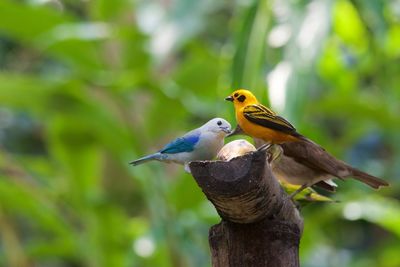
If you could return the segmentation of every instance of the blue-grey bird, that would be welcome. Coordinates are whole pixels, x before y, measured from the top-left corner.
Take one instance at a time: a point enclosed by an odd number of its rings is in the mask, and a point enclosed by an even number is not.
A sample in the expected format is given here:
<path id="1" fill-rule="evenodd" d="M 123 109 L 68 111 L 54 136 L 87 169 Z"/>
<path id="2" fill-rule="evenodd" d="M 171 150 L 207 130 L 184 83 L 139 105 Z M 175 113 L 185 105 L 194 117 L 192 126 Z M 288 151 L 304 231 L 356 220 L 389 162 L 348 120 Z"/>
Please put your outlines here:
<path id="1" fill-rule="evenodd" d="M 190 172 L 188 165 L 189 162 L 196 160 L 212 160 L 223 146 L 225 136 L 231 132 L 231 124 L 222 118 L 215 118 L 202 125 L 202 126 L 187 133 L 181 137 L 177 138 L 166 145 L 156 153 L 151 154 L 129 163 L 135 166 L 150 161 L 155 160 L 169 163 L 172 162 L 180 164 L 184 164 L 186 172 Z"/>

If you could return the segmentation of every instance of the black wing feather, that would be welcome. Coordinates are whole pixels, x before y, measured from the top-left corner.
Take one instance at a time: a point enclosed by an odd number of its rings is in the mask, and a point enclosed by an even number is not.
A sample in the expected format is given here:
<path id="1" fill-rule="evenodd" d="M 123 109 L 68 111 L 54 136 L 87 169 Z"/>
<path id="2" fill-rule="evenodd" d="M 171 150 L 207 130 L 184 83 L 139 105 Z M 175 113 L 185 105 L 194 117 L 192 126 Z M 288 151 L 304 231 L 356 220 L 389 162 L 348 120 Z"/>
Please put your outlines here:
<path id="1" fill-rule="evenodd" d="M 243 113 L 245 118 L 252 122 L 262 126 L 289 134 L 296 136 L 301 136 L 296 131 L 295 127 L 291 124 L 285 119 L 277 115 L 271 110 L 260 104 L 253 104 L 255 105 L 250 105 L 244 108 Z"/>

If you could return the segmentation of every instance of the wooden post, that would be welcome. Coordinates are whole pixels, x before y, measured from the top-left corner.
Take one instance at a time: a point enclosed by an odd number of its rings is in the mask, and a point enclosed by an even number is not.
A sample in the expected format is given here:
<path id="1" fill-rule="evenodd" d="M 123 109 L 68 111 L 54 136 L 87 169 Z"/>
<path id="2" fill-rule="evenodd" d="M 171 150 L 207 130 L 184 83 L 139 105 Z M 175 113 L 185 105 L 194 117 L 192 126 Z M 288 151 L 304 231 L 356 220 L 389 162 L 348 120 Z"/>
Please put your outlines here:
<path id="1" fill-rule="evenodd" d="M 211 251 L 213 267 L 256 267 L 261 266 L 284 267 L 299 267 L 299 246 L 303 225 L 303 221 L 294 205 L 272 174 L 266 159 L 265 151 L 258 151 L 227 161 L 196 161 L 189 164 L 193 176 L 207 197 L 214 205 L 222 220 L 219 224 L 212 226 L 209 232 L 209 242 Z"/>

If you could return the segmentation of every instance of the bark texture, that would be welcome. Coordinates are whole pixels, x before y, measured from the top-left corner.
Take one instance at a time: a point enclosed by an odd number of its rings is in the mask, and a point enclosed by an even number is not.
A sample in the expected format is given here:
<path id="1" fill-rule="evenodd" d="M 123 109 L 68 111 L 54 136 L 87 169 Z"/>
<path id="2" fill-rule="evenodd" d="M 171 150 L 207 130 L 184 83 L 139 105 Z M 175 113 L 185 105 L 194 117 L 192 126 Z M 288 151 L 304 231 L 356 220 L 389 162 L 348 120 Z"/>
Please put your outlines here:
<path id="1" fill-rule="evenodd" d="M 210 229 L 209 238 L 213 267 L 254 267 L 261 266 L 284 267 L 299 266 L 298 249 L 303 226 L 303 222 L 295 206 L 273 176 L 266 160 L 265 152 L 261 150 L 227 161 L 196 161 L 189 164 L 193 176 L 207 197 L 214 205 L 222 220 L 219 224 L 215 225 Z"/>

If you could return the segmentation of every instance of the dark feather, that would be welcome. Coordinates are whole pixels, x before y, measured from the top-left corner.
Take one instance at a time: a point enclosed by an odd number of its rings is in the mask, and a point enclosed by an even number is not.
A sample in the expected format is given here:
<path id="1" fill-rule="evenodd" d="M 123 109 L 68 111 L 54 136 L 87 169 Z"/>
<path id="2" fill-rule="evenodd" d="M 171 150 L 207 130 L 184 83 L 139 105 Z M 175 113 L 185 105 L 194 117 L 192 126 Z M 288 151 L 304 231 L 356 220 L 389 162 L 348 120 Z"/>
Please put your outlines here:
<path id="1" fill-rule="evenodd" d="M 336 187 L 333 186 L 329 184 L 324 181 L 321 181 L 313 185 L 316 186 L 330 192 L 334 192 L 336 191 Z"/>
<path id="2" fill-rule="evenodd" d="M 388 186 L 387 182 L 379 178 L 373 176 L 354 168 L 342 161 L 337 159 L 326 151 L 325 149 L 308 139 L 303 138 L 303 140 L 296 142 L 289 142 L 281 144 L 281 146 L 285 155 L 292 158 L 298 162 L 324 174 L 328 174 L 336 177 L 342 179 L 349 177 L 352 177 L 374 188 L 378 188 L 381 186 Z M 316 184 L 319 186 L 324 187 L 325 185 Z"/>
<path id="3" fill-rule="evenodd" d="M 283 149 L 283 153 L 287 156 L 292 158 L 298 162 L 307 166 L 322 173 L 329 174 L 336 177 L 341 178 L 348 176 L 349 172 L 347 164 L 337 159 L 328 153 L 325 149 L 308 139 L 303 140 L 298 142 L 289 142 L 281 144 Z"/>
<path id="4" fill-rule="evenodd" d="M 245 107 L 243 111 L 244 117 L 250 121 L 254 123 L 265 127 L 298 137 L 302 136 L 296 131 L 295 127 L 291 124 L 285 119 L 277 115 L 271 110 L 264 106 L 260 104 L 250 105 Z"/>
<path id="5" fill-rule="evenodd" d="M 355 168 L 351 168 L 352 176 L 353 177 L 358 180 L 369 185 L 370 186 L 377 189 L 381 186 L 388 186 L 389 184 L 389 183 L 379 178 L 366 173 Z"/>

